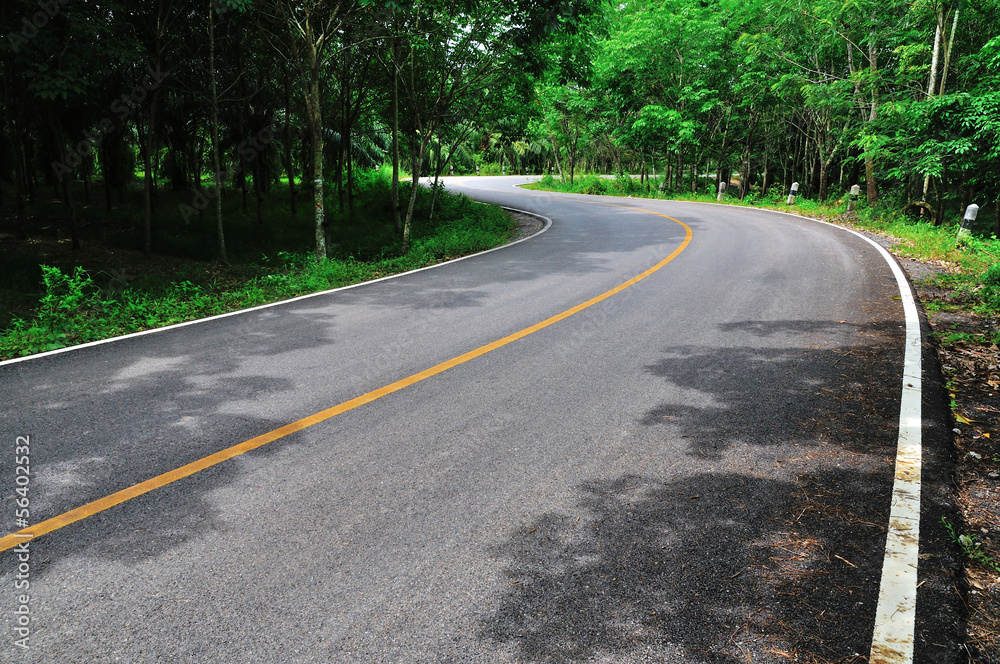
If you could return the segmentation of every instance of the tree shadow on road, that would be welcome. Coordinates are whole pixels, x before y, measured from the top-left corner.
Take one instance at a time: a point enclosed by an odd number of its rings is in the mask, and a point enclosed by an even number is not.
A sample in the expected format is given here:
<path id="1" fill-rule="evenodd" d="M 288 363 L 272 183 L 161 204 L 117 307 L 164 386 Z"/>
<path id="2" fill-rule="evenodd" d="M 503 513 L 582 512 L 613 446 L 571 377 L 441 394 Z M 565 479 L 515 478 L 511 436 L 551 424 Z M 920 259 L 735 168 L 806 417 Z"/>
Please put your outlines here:
<path id="1" fill-rule="evenodd" d="M 881 551 L 867 544 L 885 537 L 875 524 L 884 520 L 888 505 L 882 500 L 881 479 L 861 470 L 828 469 L 789 482 L 737 474 L 696 475 L 681 481 L 664 483 L 632 474 L 579 486 L 579 503 L 567 512 L 542 514 L 495 552 L 506 561 L 504 575 L 509 585 L 494 613 L 482 620 L 479 637 L 513 647 L 520 662 L 655 662 L 683 660 L 725 664 L 748 661 L 832 661 L 859 660 L 870 644 L 874 603 L 870 589 L 878 584 Z M 849 514 L 840 503 L 850 492 L 850 504 L 863 512 Z"/>
<path id="2" fill-rule="evenodd" d="M 495 552 L 504 562 L 508 586 L 495 612 L 482 620 L 479 637 L 511 647 L 524 662 L 656 662 L 685 660 L 719 664 L 753 661 L 862 662 L 870 648 L 890 500 L 898 416 L 901 357 L 898 325 L 887 323 L 848 324 L 837 321 L 749 321 L 719 326 L 734 333 L 733 346 L 671 348 L 646 371 L 676 386 L 677 401 L 652 408 L 639 421 L 686 445 L 695 471 L 683 478 L 631 475 L 595 479 L 578 487 L 576 505 L 540 515 Z"/>
<path id="3" fill-rule="evenodd" d="M 843 447 L 868 453 L 893 455 L 898 422 L 902 357 L 898 325 L 887 323 L 847 324 L 834 321 L 751 321 L 721 325 L 722 330 L 748 332 L 755 337 L 768 339 L 769 345 L 737 345 L 721 348 L 683 347 L 673 348 L 646 371 L 686 390 L 711 395 L 711 408 L 666 402 L 646 413 L 641 423 L 652 426 L 674 426 L 689 440 L 693 455 L 718 459 L 735 441 L 758 446 L 775 446 L 804 439 L 837 443 Z"/>

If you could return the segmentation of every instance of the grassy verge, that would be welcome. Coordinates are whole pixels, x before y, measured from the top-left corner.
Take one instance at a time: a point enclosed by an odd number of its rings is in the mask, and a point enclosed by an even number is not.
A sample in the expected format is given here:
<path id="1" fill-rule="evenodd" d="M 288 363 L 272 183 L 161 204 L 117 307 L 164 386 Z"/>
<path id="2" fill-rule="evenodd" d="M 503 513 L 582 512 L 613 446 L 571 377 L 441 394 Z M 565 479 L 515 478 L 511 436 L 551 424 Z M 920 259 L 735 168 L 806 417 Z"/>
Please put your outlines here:
<path id="1" fill-rule="evenodd" d="M 929 306 L 967 311 L 988 318 L 1000 317 L 1000 240 L 983 232 L 956 243 L 957 227 L 954 223 L 937 226 L 892 211 L 867 207 L 862 201 L 856 213 L 847 213 L 847 202 L 844 198 L 823 203 L 800 198 L 792 208 L 777 198 L 760 198 L 750 195 L 741 201 L 733 197 L 724 198 L 726 204 L 778 210 L 812 217 L 889 236 L 893 243 L 892 250 L 897 255 L 931 263 L 943 269 L 932 280 L 932 284 L 952 293 L 946 302 L 937 302 Z M 525 188 L 572 193 L 625 196 L 716 203 L 716 196 L 672 192 L 660 193 L 629 177 L 611 179 L 588 175 L 577 179 L 573 184 L 547 176 Z M 994 331 L 987 340 L 992 343 L 1000 343 L 1000 331 Z"/>
<path id="2" fill-rule="evenodd" d="M 170 262 L 169 267 L 147 269 L 140 278 L 122 279 L 124 268 L 88 269 L 78 264 L 49 265 L 39 262 L 25 266 L 40 278 L 27 314 L 15 318 L 0 334 L 0 359 L 7 359 L 215 315 L 415 269 L 500 245 L 512 239 L 517 224 L 500 209 L 439 191 L 435 205 L 434 222 L 428 222 L 431 191 L 420 191 L 415 215 L 414 234 L 410 250 L 404 254 L 388 220 L 388 182 L 376 172 L 362 185 L 355 215 L 332 213 L 329 236 L 332 257 L 317 264 L 306 245 L 296 251 L 279 251 L 228 267 L 203 261 Z M 31 263 L 31 258 L 21 254 L 21 264 Z M 120 260 L 124 251 L 116 251 L 114 260 Z"/>

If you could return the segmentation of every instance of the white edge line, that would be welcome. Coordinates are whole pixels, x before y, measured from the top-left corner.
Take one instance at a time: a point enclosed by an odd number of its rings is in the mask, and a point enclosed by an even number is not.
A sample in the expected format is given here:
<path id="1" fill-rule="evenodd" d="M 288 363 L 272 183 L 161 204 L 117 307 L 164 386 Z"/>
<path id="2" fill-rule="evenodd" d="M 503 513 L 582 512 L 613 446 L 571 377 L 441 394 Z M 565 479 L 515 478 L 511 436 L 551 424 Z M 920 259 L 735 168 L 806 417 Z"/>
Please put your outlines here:
<path id="1" fill-rule="evenodd" d="M 490 249 L 416 269 L 328 290 L 306 294 L 283 300 L 207 317 L 94 341 L 27 356 L 0 361 L 0 367 L 38 359 L 68 352 L 180 328 L 284 305 L 312 298 L 331 294 L 413 274 L 447 265 L 504 249 L 534 238 L 548 230 L 552 225 L 552 219 L 539 214 L 505 206 L 498 206 L 503 209 L 528 215 L 543 219 L 546 223 L 540 231 L 524 238 Z"/>
<path id="2" fill-rule="evenodd" d="M 881 245 L 858 231 L 828 222 L 785 211 L 703 202 L 662 199 L 653 199 L 682 204 L 713 205 L 723 207 L 781 214 L 830 226 L 856 235 L 875 247 L 888 264 L 897 282 L 905 315 L 905 339 L 898 441 L 891 506 L 869 664 L 910 664 L 913 659 L 915 632 L 915 613 L 917 596 L 922 446 L 922 345 L 919 314 L 912 290 L 897 260 Z"/>

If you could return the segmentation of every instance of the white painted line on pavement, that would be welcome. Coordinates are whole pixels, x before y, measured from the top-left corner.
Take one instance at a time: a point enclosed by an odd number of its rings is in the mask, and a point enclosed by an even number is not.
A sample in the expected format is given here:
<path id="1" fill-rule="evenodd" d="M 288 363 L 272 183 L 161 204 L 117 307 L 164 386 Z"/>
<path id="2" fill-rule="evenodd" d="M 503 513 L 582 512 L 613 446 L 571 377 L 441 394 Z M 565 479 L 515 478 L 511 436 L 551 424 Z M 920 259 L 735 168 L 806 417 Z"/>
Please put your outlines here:
<path id="1" fill-rule="evenodd" d="M 900 265 L 886 249 L 864 234 L 842 226 L 792 213 L 761 208 L 744 208 L 750 210 L 776 213 L 827 225 L 854 234 L 874 246 L 888 264 L 897 282 L 905 314 L 905 338 L 901 401 L 894 481 L 886 545 L 869 664 L 912 664 L 915 633 L 915 613 L 917 597 L 922 444 L 922 345 L 919 315 L 913 293 Z M 675 201 L 682 204 L 689 203 L 735 208 L 725 204 L 689 201 Z"/>
<path id="2" fill-rule="evenodd" d="M 894 273 L 900 292 L 906 320 L 906 330 L 898 440 L 894 482 L 885 553 L 869 664 L 909 664 L 913 659 L 915 631 L 915 613 L 917 596 L 922 448 L 922 357 L 920 320 L 914 296 L 901 267 L 888 251 L 866 236 L 849 229 L 845 229 L 863 238 L 878 249 Z"/>
<path id="3" fill-rule="evenodd" d="M 527 237 L 487 250 L 416 269 L 341 287 L 303 295 L 275 302 L 221 314 L 128 334 L 94 341 L 8 360 L 0 361 L 0 367 L 11 364 L 33 360 L 54 355 L 142 336 L 244 314 L 251 312 L 280 306 L 299 301 L 351 289 L 432 269 L 497 251 L 534 238 L 548 230 L 552 224 L 552 220 L 542 215 L 510 207 L 500 206 L 502 209 L 525 214 L 543 219 L 546 223 L 541 230 Z"/>

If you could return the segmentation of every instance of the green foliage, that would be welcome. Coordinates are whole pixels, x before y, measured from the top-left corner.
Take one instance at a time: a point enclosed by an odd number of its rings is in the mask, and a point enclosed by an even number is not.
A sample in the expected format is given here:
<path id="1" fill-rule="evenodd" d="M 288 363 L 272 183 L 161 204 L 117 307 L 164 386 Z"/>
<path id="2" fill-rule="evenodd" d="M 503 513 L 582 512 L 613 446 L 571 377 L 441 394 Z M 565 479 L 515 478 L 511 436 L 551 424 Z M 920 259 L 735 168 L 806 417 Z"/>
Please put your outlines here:
<path id="1" fill-rule="evenodd" d="M 949 534 L 952 541 L 960 546 L 965 554 L 969 559 L 997 572 L 1000 573 L 1000 562 L 993 559 L 985 552 L 982 549 L 980 544 L 971 535 L 964 533 L 959 534 L 954 527 L 946 517 L 942 516 L 942 522 Z"/>
<path id="2" fill-rule="evenodd" d="M 899 255 L 920 259 L 942 260 L 958 265 L 959 270 L 937 277 L 940 281 L 972 303 L 979 314 L 992 317 L 1000 316 L 1000 239 L 970 236 L 961 247 L 956 245 L 956 226 L 936 226 L 914 221 L 896 211 L 870 207 L 861 204 L 853 221 L 859 227 L 886 234 L 899 240 L 892 250 Z M 659 198 L 665 195 L 665 191 L 649 191 L 636 179 L 626 176 L 610 179 L 588 174 L 573 184 L 546 176 L 525 188 L 551 191 Z M 799 197 L 793 209 L 796 213 L 843 223 L 846 201 L 832 201 L 828 204 Z M 775 186 L 765 195 L 748 194 L 744 199 L 726 198 L 725 202 L 731 205 L 750 206 L 789 211 L 780 188 Z M 706 202 L 716 202 L 715 195 L 670 193 L 670 199 Z"/>
<path id="3" fill-rule="evenodd" d="M 605 180 L 595 175 L 589 175 L 579 182 L 578 188 L 579 192 L 584 194 L 599 195 L 607 193 L 608 188 Z"/>
<path id="4" fill-rule="evenodd" d="M 110 303 L 102 299 L 89 274 L 79 267 L 67 275 L 58 268 L 42 265 L 41 269 L 44 288 L 44 294 L 41 299 L 37 318 L 31 324 L 19 319 L 14 322 L 13 330 L 21 336 L 31 340 L 32 352 L 58 349 L 67 345 L 89 341 L 97 337 L 89 325 L 90 321 L 103 322 Z"/>
<path id="5" fill-rule="evenodd" d="M 981 282 L 983 287 L 982 292 L 985 307 L 993 311 L 1000 312 L 1000 261 L 990 266 L 983 275 Z"/>
<path id="6" fill-rule="evenodd" d="M 169 283 L 129 288 L 118 294 L 102 293 L 88 273 L 79 267 L 67 272 L 51 266 L 42 266 L 43 292 L 36 317 L 31 320 L 18 319 L 0 335 L 0 358 L 22 356 L 250 307 L 410 270 L 503 244 L 509 240 L 517 225 L 499 208 L 471 201 L 467 197 L 438 192 L 436 222 L 418 222 L 409 253 L 401 254 L 393 233 L 362 232 L 352 240 L 368 243 L 348 245 L 349 235 L 336 236 L 345 243 L 345 252 L 319 264 L 307 252 L 279 252 L 261 273 L 240 282 L 228 284 L 196 284 L 184 279 Z M 364 187 L 359 193 L 363 208 L 375 209 L 387 200 L 385 173 L 373 172 L 362 179 Z M 422 189 L 418 198 L 418 213 L 426 214 L 430 204 L 430 192 Z M 371 237 L 383 237 L 388 243 L 377 247 L 370 245 Z M 351 245 L 368 256 L 362 259 L 349 253 Z M 379 224 L 367 218 L 360 227 L 372 229 Z"/>

